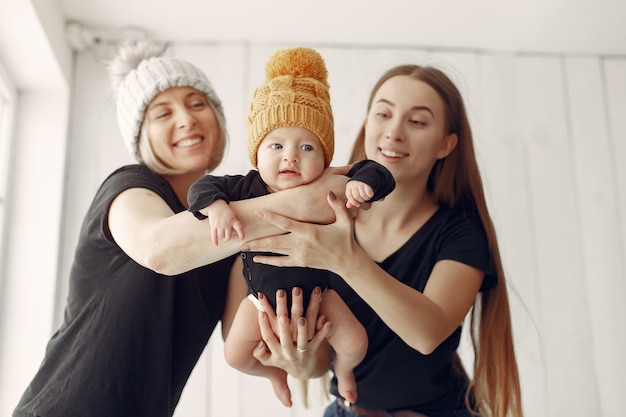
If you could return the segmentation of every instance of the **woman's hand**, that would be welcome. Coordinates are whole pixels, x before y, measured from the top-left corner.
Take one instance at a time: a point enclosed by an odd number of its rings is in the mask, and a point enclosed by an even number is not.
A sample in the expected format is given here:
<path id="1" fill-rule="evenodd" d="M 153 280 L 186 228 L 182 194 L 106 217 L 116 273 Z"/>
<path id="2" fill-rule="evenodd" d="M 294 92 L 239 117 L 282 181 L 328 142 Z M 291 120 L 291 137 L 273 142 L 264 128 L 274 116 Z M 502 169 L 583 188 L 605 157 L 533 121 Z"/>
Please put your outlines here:
<path id="1" fill-rule="evenodd" d="M 349 172 L 349 166 L 342 167 L 330 167 L 326 169 L 321 176 L 311 183 L 289 189 L 276 193 L 281 195 L 281 206 L 275 205 L 267 208 L 267 210 L 284 215 L 297 220 L 321 224 L 325 224 L 332 223 L 335 219 L 333 211 L 328 205 L 324 197 L 330 192 L 345 199 L 345 187 L 349 177 L 344 176 Z"/>
<path id="2" fill-rule="evenodd" d="M 342 201 L 337 198 L 333 192 L 329 192 L 327 200 L 335 215 L 335 222 L 325 225 L 313 224 L 300 222 L 274 213 L 262 210 L 257 212 L 259 216 L 273 225 L 288 233 L 252 240 L 245 243 L 241 246 L 241 251 L 264 251 L 282 254 L 287 256 L 266 256 L 258 255 L 253 258 L 255 262 L 278 266 L 291 266 L 308 267 L 329 270 L 341 276 L 348 272 L 346 268 L 350 267 L 351 263 L 347 261 L 357 252 L 361 250 L 354 238 L 354 226 L 350 212 L 345 207 Z"/>
<path id="3" fill-rule="evenodd" d="M 259 299 L 262 306 L 268 313 L 271 328 L 274 333 L 278 333 L 279 327 L 279 318 L 290 316 L 289 331 L 292 340 L 295 342 L 299 334 L 307 341 L 312 339 L 316 330 L 316 324 L 319 324 L 318 329 L 322 327 L 326 320 L 324 316 L 318 317 L 319 309 L 322 297 L 322 292 L 320 288 L 316 286 L 311 295 L 311 299 L 305 315 L 303 308 L 304 302 L 303 291 L 298 287 L 292 288 L 292 306 L 290 314 L 287 311 L 286 291 L 281 289 L 276 292 L 276 299 L 277 304 L 275 313 L 263 293 L 259 293 Z M 306 347 L 306 343 L 297 345 L 302 348 Z M 303 318 L 303 320 L 298 319 Z"/>
<path id="4" fill-rule="evenodd" d="M 259 301 L 266 312 L 259 312 L 259 323 L 263 339 L 253 353 L 254 357 L 265 366 L 270 366 L 282 369 L 294 377 L 300 379 L 316 378 L 327 372 L 330 367 L 331 349 L 326 339 L 331 329 L 331 323 L 326 321 L 324 316 L 318 317 L 319 307 L 321 300 L 321 291 L 318 287 L 311 295 L 311 300 L 304 316 L 302 291 L 298 288 L 294 288 L 292 296 L 291 320 L 287 312 L 287 298 L 284 290 L 278 290 L 276 298 L 276 313 L 265 297 L 259 294 Z"/>

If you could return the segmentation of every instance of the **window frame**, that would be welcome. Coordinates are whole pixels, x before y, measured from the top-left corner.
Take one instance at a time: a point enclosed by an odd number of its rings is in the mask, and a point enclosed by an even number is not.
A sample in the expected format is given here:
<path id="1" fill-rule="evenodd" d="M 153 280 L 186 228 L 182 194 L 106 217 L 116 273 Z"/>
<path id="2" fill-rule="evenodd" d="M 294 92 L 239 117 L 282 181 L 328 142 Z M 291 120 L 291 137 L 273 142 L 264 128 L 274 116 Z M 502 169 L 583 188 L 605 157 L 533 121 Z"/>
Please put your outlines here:
<path id="1" fill-rule="evenodd" d="M 6 254 L 7 231 L 8 216 L 7 209 L 9 189 L 9 175 L 11 171 L 11 160 L 12 144 L 14 136 L 15 117 L 17 96 L 17 92 L 14 84 L 8 75 L 1 61 L 0 64 L 0 277 L 6 276 L 4 269 L 7 263 Z M 0 298 L 2 300 L 4 284 L 0 282 Z"/>

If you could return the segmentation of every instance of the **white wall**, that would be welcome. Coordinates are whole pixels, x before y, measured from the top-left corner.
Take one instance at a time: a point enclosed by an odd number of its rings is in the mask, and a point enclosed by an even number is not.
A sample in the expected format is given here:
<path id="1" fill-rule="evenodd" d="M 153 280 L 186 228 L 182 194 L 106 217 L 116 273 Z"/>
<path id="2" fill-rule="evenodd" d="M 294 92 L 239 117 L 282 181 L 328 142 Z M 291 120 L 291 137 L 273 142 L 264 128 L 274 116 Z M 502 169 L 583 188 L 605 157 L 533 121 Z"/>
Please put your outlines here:
<path id="1" fill-rule="evenodd" d="M 626 293 L 626 166 L 626 57 L 500 53 L 428 49 L 357 48 L 310 45 L 317 48 L 327 61 L 336 121 L 336 165 L 345 162 L 353 138 L 364 115 L 366 97 L 373 82 L 384 69 L 399 62 L 413 62 L 439 65 L 455 79 L 465 96 L 475 134 L 477 150 L 512 292 L 513 320 L 527 416 L 621 416 L 626 366 L 626 306 L 622 301 Z M 0 318 L 0 415 L 8 415 L 40 362 L 46 342 L 59 321 L 67 288 L 67 275 L 83 214 L 100 182 L 114 167 L 130 161 L 118 133 L 108 96 L 108 80 L 98 54 L 88 51 L 76 55 L 71 103 L 63 81 L 52 82 L 58 89 L 19 86 L 19 112 L 11 181 L 12 190 L 8 227 L 8 262 L 3 267 Z M 230 151 L 216 174 L 248 171 L 244 121 L 252 89 L 262 81 L 265 61 L 276 48 L 290 45 L 240 43 L 175 44 L 170 53 L 192 61 L 205 70 L 224 102 L 231 135 Z M 296 398 L 294 410 L 287 410 L 278 405 L 266 381 L 241 375 L 224 365 L 218 329 L 193 374 L 176 414 L 180 416 L 320 416 L 322 403 L 303 410 Z"/>

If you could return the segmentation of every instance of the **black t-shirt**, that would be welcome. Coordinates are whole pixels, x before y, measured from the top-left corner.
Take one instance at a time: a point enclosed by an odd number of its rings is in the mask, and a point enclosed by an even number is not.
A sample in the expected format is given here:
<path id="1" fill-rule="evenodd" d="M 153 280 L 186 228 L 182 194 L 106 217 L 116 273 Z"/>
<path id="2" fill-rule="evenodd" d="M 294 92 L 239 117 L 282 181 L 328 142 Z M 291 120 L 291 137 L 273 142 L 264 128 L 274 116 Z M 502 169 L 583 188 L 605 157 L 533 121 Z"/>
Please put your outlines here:
<path id="1" fill-rule="evenodd" d="M 145 188 L 155 192 L 177 213 L 185 210 L 168 183 L 142 165 L 131 165 L 119 169 L 110 175 L 100 187 L 84 219 L 70 277 L 70 286 L 63 324 L 50 340 L 40 368 L 19 402 L 13 416 L 67 417 L 71 416 L 110 417 L 171 416 L 180 397 L 183 387 L 217 323 L 221 318 L 225 304 L 228 276 L 234 257 L 172 277 L 158 274 L 141 266 L 128 257 L 112 239 L 107 222 L 107 213 L 113 199 L 128 188 Z"/>
<path id="2" fill-rule="evenodd" d="M 436 410 L 463 408 L 467 382 L 464 372 L 453 367 L 453 354 L 458 347 L 461 333 L 461 326 L 430 355 L 423 355 L 403 342 L 341 278 L 334 278 L 331 284 L 366 329 L 369 341 L 368 351 L 364 361 L 354 369 L 358 394 L 357 405 L 370 409 L 398 410 L 405 409 L 424 412 Z M 434 265 L 441 260 L 454 260 L 487 272 L 481 290 L 486 291 L 496 283 L 483 226 L 477 215 L 459 209 L 453 210 L 441 207 L 402 247 L 378 265 L 400 281 L 422 292 Z M 336 379 L 332 379 L 331 392 L 338 396 Z"/>

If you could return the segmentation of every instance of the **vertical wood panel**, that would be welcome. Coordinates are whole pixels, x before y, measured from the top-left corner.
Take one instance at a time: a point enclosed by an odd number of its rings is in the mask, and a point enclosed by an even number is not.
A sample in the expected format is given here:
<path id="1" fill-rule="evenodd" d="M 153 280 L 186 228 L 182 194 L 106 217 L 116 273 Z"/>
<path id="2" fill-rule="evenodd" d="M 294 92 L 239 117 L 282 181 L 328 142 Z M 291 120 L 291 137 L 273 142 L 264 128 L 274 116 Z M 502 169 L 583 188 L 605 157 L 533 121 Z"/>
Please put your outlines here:
<path id="1" fill-rule="evenodd" d="M 607 116 L 607 122 L 609 133 L 612 173 L 614 180 L 617 203 L 616 207 L 619 221 L 622 268 L 626 269 L 626 163 L 626 119 L 626 59 L 613 58 L 604 60 L 605 93 L 608 110 Z"/>
<path id="2" fill-rule="evenodd" d="M 521 115 L 526 105 L 516 93 L 528 87 L 525 75 L 517 70 L 516 57 L 509 55 L 481 55 L 479 91 L 474 96 L 479 100 L 469 105 L 476 108 L 478 122 L 474 124 L 474 132 L 477 157 L 481 164 L 483 180 L 491 215 L 496 229 L 508 286 L 514 332 L 515 345 L 521 379 L 524 410 L 528 416 L 548 416 L 544 380 L 544 362 L 537 326 L 542 327 L 536 320 L 541 312 L 539 305 L 539 284 L 536 279 L 538 266 L 533 255 L 534 236 L 531 229 L 531 203 L 527 167 L 528 161 L 523 132 L 520 128 L 520 121 L 530 119 Z"/>
<path id="3" fill-rule="evenodd" d="M 617 416 L 623 413 L 622 399 L 623 388 L 616 384 L 626 373 L 626 358 L 623 354 L 626 344 L 626 328 L 623 321 L 616 318 L 626 318 L 626 305 L 623 301 L 626 290 L 626 283 L 621 256 L 617 199 L 612 154 L 606 123 L 607 118 L 602 80 L 603 76 L 599 58 L 567 58 L 567 79 L 569 110 L 571 115 L 572 139 L 575 167 L 577 210 L 580 220 L 583 261 L 589 311 L 582 314 L 589 314 L 591 326 L 592 355 L 589 361 L 595 368 L 595 384 L 599 397 L 601 416 Z"/>
<path id="4" fill-rule="evenodd" d="M 537 276 L 542 285 L 539 297 L 541 304 L 542 341 L 544 345 L 546 369 L 546 385 L 550 416 L 589 415 L 598 415 L 599 409 L 595 380 L 595 370 L 590 362 L 580 358 L 590 358 L 592 354 L 592 345 L 589 337 L 591 325 L 587 311 L 588 307 L 581 240 L 581 230 L 577 213 L 577 199 L 573 177 L 575 170 L 571 147 L 569 121 L 566 109 L 562 61 L 555 58 L 529 57 L 519 59 L 518 70 L 525 78 L 515 86 L 520 99 L 517 127 L 521 130 L 528 155 L 528 168 L 535 255 L 538 262 Z M 586 398 L 583 402 L 571 400 L 577 398 Z"/>
<path id="5" fill-rule="evenodd" d="M 626 59 L 615 58 L 604 60 L 604 83 L 608 120 L 610 163 L 616 201 L 617 225 L 619 240 L 619 247 L 618 258 L 621 263 L 621 275 L 614 277 L 613 283 L 614 299 L 624 299 L 626 295 L 624 287 L 626 283 L 626 163 L 626 116 L 626 63 Z M 615 361 L 621 371 L 612 373 L 611 378 L 603 383 L 613 384 L 612 393 L 623 392 L 625 388 L 624 379 L 624 351 L 626 351 L 626 343 L 624 339 L 626 335 L 626 321 L 624 311 L 624 303 L 621 302 L 621 311 L 614 315 L 599 318 L 616 324 L 617 329 L 616 336 L 616 346 L 611 356 L 597 359 L 605 364 Z M 620 414 L 618 398 L 612 397 L 610 405 L 606 406 L 607 416 L 612 417 Z"/>

